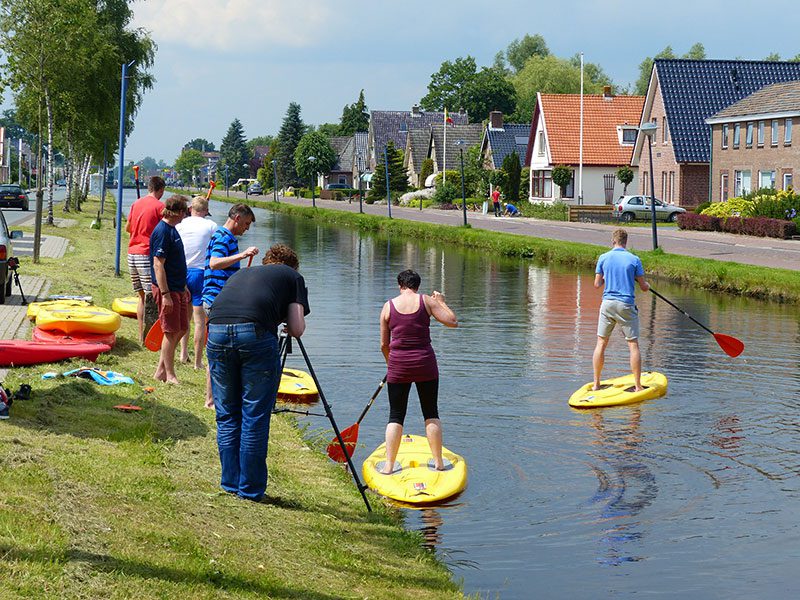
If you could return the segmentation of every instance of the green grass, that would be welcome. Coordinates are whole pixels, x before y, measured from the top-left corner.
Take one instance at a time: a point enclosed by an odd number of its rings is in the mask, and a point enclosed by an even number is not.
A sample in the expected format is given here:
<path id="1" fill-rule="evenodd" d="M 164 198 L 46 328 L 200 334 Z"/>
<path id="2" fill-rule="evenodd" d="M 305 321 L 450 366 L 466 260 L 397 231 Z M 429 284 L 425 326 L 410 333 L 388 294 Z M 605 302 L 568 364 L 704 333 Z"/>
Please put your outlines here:
<path id="1" fill-rule="evenodd" d="M 374 513 L 368 514 L 350 478 L 319 451 L 308 447 L 293 418 L 276 415 L 270 438 L 268 504 L 253 504 L 220 492 L 213 412 L 203 408 L 204 374 L 184 365 L 178 365 L 179 387 L 151 381 L 157 357 L 136 344 L 136 320 L 124 319 L 114 351 L 101 357 L 97 366 L 131 375 L 138 385 L 106 388 L 72 377 L 41 381 L 41 372 L 79 367 L 81 362 L 12 369 L 6 380 L 7 388 L 30 382 L 34 389 L 32 399 L 13 403 L 10 420 L 0 423 L 0 549 L 2 576 L 0 597 L 141 598 L 453 598 L 462 596 L 446 568 L 421 546 L 421 536 L 401 528 L 399 512 L 371 495 Z M 113 276 L 114 241 L 110 217 L 99 231 L 87 228 L 98 206 L 90 199 L 74 228 L 53 230 L 52 234 L 69 237 L 73 248 L 63 259 L 43 259 L 39 266 L 23 261 L 23 273 L 46 275 L 52 282 L 51 293 L 92 294 L 99 305 L 109 306 L 113 297 L 130 295 L 130 280 Z M 144 407 L 139 413 L 121 413 L 112 406 L 133 401 Z M 155 385 L 154 393 L 144 393 L 142 386 Z"/>
<path id="2" fill-rule="evenodd" d="M 547 263 L 594 268 L 598 256 L 606 251 L 606 247 L 588 244 L 546 239 L 477 229 L 408 221 L 380 216 L 262 201 L 247 200 L 249 204 L 321 223 L 351 227 L 366 233 L 397 236 L 425 240 L 448 245 L 487 251 L 492 255 L 533 259 Z M 709 290 L 782 302 L 800 302 L 800 271 L 756 266 L 669 254 L 659 249 L 655 251 L 635 251 L 641 258 L 649 276 L 678 282 Z M 225 197 L 214 196 L 215 200 L 225 201 Z"/>

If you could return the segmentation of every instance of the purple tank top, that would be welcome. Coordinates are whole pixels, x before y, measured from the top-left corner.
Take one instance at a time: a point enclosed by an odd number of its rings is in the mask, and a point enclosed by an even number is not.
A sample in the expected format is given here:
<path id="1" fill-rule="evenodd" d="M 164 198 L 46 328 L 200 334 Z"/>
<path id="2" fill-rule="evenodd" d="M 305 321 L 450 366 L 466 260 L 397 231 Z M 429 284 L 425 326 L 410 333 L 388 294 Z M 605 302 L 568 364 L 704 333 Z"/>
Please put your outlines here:
<path id="1" fill-rule="evenodd" d="M 422 295 L 418 295 L 419 299 L 419 307 L 416 312 L 409 314 L 403 314 L 397 311 L 392 301 L 389 301 L 390 308 L 389 325 L 391 339 L 390 344 L 387 381 L 391 383 L 403 383 L 434 380 L 439 377 L 436 358 L 430 341 L 430 316 L 427 312 Z"/>

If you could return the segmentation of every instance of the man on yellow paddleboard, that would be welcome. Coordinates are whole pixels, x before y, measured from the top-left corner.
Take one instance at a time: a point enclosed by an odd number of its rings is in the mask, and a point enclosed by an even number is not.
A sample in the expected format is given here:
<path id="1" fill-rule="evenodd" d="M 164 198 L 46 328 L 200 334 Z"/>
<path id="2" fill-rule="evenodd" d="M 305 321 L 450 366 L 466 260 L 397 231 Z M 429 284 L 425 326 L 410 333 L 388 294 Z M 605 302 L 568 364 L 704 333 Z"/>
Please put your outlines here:
<path id="1" fill-rule="evenodd" d="M 651 288 L 645 279 L 642 261 L 626 249 L 628 233 L 623 229 L 616 229 L 612 235 L 613 249 L 601 255 L 597 262 L 594 288 L 604 287 L 603 300 L 600 307 L 597 334 L 597 343 L 593 355 L 594 380 L 592 389 L 596 390 L 600 389 L 601 374 L 604 364 L 605 350 L 615 326 L 619 324 L 628 344 L 630 355 L 630 366 L 635 379 L 635 391 L 642 391 L 641 378 L 641 357 L 638 343 L 639 331 L 639 323 L 638 310 L 635 304 L 635 283 L 638 283 L 641 290 L 646 292 Z"/>

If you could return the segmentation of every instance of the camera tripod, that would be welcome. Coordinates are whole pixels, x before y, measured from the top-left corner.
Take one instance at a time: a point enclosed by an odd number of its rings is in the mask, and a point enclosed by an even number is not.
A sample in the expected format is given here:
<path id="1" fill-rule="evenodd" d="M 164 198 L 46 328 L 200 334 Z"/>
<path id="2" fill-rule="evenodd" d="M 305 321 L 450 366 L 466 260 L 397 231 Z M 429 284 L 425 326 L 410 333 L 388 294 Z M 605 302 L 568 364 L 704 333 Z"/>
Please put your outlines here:
<path id="1" fill-rule="evenodd" d="M 22 298 L 21 305 L 27 305 L 28 303 L 23 291 L 19 277 L 18 270 L 20 263 L 18 258 L 14 257 L 10 257 L 7 262 L 9 268 L 13 273 L 13 280 L 15 285 L 19 288 L 20 294 Z"/>

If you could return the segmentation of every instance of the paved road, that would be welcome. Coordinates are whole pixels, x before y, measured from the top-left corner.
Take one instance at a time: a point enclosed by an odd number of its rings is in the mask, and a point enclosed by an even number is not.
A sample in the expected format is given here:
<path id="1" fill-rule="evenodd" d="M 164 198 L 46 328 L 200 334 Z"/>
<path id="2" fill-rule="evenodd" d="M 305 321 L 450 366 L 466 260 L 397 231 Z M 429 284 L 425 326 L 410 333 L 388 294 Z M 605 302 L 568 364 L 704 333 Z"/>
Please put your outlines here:
<path id="1" fill-rule="evenodd" d="M 800 241 L 753 237 L 714 232 L 683 231 L 673 227 L 660 227 L 658 233 L 659 245 L 668 253 L 761 266 L 800 270 Z M 607 247 L 611 245 L 611 232 L 618 226 L 588 223 L 571 223 L 524 218 L 497 217 L 468 212 L 468 222 L 475 228 L 566 241 L 587 243 Z M 459 225 L 463 223 L 462 211 L 421 210 L 392 206 L 392 217 L 441 224 Z M 630 249 L 648 250 L 652 247 L 650 228 L 628 227 Z M 318 200 L 316 206 L 358 213 L 359 207 L 357 202 Z M 364 205 L 364 213 L 387 215 L 387 205 Z M 311 200 L 281 197 L 280 201 L 305 206 L 311 206 Z M 253 197 L 260 200 L 271 200 L 271 195 Z M 231 192 L 231 197 L 243 198 L 243 194 Z"/>
<path id="2" fill-rule="evenodd" d="M 36 190 L 30 190 L 28 194 L 30 201 L 30 211 L 23 211 L 19 209 L 3 208 L 3 213 L 10 228 L 14 225 L 32 217 L 35 210 L 36 194 Z M 64 201 L 66 194 L 65 188 L 56 188 L 54 191 L 54 203 L 60 204 Z M 45 191 L 43 211 L 47 212 L 47 193 Z"/>

